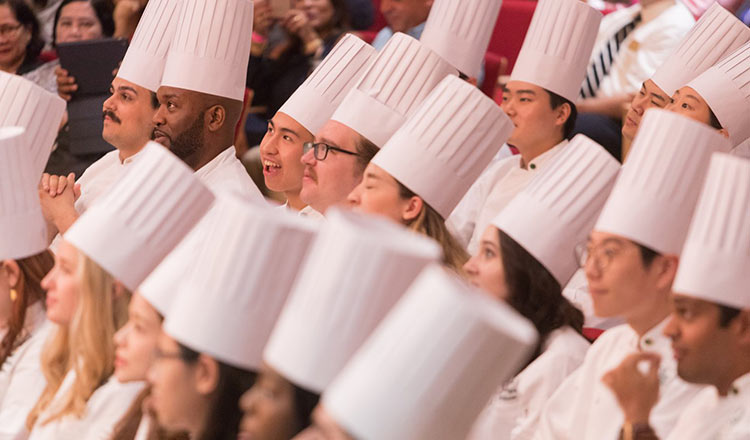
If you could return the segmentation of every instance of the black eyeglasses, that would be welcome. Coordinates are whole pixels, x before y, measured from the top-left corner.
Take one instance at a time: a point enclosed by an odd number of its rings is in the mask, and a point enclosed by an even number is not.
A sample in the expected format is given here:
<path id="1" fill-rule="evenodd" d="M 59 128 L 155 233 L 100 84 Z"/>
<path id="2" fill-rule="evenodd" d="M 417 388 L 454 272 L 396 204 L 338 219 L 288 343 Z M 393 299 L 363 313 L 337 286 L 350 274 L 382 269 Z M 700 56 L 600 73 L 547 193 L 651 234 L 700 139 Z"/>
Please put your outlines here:
<path id="1" fill-rule="evenodd" d="M 308 142 L 303 144 L 303 154 L 305 154 L 312 149 L 314 150 L 314 156 L 316 160 L 321 161 L 325 160 L 327 156 L 329 151 L 331 150 L 355 156 L 359 156 L 359 154 L 354 152 L 349 151 L 324 143 L 318 143 Z"/>

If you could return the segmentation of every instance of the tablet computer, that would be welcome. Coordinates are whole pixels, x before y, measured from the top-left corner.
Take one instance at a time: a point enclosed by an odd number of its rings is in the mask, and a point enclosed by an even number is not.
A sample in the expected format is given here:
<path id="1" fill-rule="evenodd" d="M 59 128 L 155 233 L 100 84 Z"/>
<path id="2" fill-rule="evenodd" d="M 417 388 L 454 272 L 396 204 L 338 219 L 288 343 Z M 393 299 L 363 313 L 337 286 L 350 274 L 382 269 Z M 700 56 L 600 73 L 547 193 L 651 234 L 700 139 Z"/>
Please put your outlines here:
<path id="1" fill-rule="evenodd" d="M 78 96 L 86 95 L 108 94 L 113 77 L 113 72 L 119 65 L 127 50 L 128 42 L 124 39 L 113 39 L 109 38 L 57 44 L 57 52 L 62 68 L 66 69 L 76 80 L 79 89 L 74 93 L 73 100 Z"/>

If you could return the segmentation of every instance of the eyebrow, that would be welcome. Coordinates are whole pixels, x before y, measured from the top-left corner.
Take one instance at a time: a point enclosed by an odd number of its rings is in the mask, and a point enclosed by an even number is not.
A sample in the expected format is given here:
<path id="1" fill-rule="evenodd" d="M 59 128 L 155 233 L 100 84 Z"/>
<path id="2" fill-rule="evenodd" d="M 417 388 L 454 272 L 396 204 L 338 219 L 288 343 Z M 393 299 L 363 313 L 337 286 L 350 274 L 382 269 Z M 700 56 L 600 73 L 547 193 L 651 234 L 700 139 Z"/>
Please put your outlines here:
<path id="1" fill-rule="evenodd" d="M 515 93 L 520 94 L 525 94 L 536 95 L 535 91 L 526 89 L 521 89 L 523 90 L 519 90 Z"/>
<path id="2" fill-rule="evenodd" d="M 652 93 L 649 94 L 653 97 L 661 101 L 666 101 L 666 98 L 663 96 L 652 92 Z"/>
<path id="3" fill-rule="evenodd" d="M 326 138 L 322 137 L 321 136 L 319 144 L 320 143 L 324 143 L 330 146 L 338 148 L 342 148 L 339 145 L 333 142 Z"/>
<path id="4" fill-rule="evenodd" d="M 699 98 L 693 95 L 687 94 L 689 95 L 685 95 L 685 97 L 693 100 L 697 102 L 699 102 Z"/>
<path id="5" fill-rule="evenodd" d="M 298 133 L 291 129 L 283 127 L 282 127 L 279 129 L 282 133 L 283 132 L 289 133 L 297 137 L 299 137 Z M 275 126 L 274 127 L 275 129 Z"/>
<path id="6" fill-rule="evenodd" d="M 365 177 L 368 178 L 377 180 L 381 180 L 381 177 L 371 171 L 369 171 L 365 173 Z"/>
<path id="7" fill-rule="evenodd" d="M 489 240 L 485 239 L 484 240 L 480 240 L 480 243 L 484 245 L 487 245 L 496 249 L 500 247 L 493 242 Z"/>
<path id="8" fill-rule="evenodd" d="M 121 86 L 117 88 L 118 93 L 120 91 L 129 91 L 137 95 L 138 95 L 138 93 L 133 87 L 127 86 Z"/>

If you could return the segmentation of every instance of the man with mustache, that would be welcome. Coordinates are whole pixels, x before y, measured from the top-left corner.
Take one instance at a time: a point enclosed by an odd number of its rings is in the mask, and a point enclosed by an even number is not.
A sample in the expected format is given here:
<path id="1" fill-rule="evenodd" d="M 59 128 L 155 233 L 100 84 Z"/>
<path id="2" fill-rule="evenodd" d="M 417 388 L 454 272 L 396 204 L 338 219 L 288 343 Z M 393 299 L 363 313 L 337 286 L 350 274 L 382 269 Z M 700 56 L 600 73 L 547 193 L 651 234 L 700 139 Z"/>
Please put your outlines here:
<path id="1" fill-rule="evenodd" d="M 138 154 L 149 140 L 153 138 L 153 118 L 158 105 L 155 93 L 160 83 L 167 51 L 176 27 L 176 14 L 165 14 L 166 19 L 156 19 L 152 17 L 158 13 L 162 4 L 168 5 L 167 0 L 151 1 L 145 11 L 141 23 L 150 24 L 139 28 L 111 86 L 111 96 L 103 104 L 103 126 L 102 137 L 116 148 L 89 167 L 76 183 L 74 174 L 67 176 L 52 176 L 45 174 L 42 179 L 40 195 L 50 237 L 64 233 L 93 202 L 107 191 L 133 161 L 137 160 Z M 145 49 L 149 38 L 160 38 L 160 47 Z M 169 7 L 177 8 L 173 2 Z"/>

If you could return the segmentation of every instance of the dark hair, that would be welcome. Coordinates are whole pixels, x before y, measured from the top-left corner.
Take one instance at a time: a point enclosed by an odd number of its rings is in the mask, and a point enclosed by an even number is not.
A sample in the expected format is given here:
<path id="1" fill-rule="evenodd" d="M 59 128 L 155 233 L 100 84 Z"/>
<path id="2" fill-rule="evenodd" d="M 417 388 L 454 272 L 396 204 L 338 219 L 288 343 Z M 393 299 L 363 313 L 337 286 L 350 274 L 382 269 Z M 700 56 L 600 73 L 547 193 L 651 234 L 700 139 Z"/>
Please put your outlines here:
<path id="1" fill-rule="evenodd" d="M 584 319 L 583 313 L 569 302 L 562 294 L 562 288 L 560 284 L 548 270 L 540 262 L 518 243 L 503 231 L 499 230 L 500 251 L 502 259 L 502 264 L 509 293 L 507 303 L 534 324 L 540 336 L 540 346 L 552 331 L 565 326 L 569 326 L 582 334 Z"/>
<path id="2" fill-rule="evenodd" d="M 363 172 L 364 170 L 375 155 L 379 151 L 379 147 L 369 140 L 363 136 L 359 134 L 359 138 L 356 143 L 356 150 L 358 154 L 357 158 L 357 162 L 361 168 L 358 172 Z"/>
<path id="3" fill-rule="evenodd" d="M 292 383 L 293 389 L 295 424 L 295 435 L 302 431 L 312 424 L 311 416 L 314 409 L 317 405 L 320 398 L 320 394 L 311 391 Z"/>
<path id="4" fill-rule="evenodd" d="M 7 324 L 7 332 L 0 343 L 0 368 L 21 342 L 20 338 L 24 330 L 27 310 L 30 306 L 45 298 L 45 292 L 40 286 L 41 281 L 54 265 L 54 259 L 50 250 L 46 250 L 41 253 L 24 259 L 15 260 L 20 270 L 20 277 L 15 289 L 18 295 L 13 304 L 11 316 Z"/>
<path id="5" fill-rule="evenodd" d="M 733 321 L 741 313 L 740 309 L 728 306 L 718 304 L 720 314 L 719 319 L 719 324 L 721 328 L 727 328 L 731 321 Z"/>
<path id="6" fill-rule="evenodd" d="M 569 138 L 573 132 L 578 113 L 576 105 L 572 102 L 565 98 L 555 93 L 545 89 L 550 96 L 550 104 L 552 109 L 557 109 L 562 105 L 567 103 L 570 107 L 570 114 L 563 127 L 563 135 L 565 139 Z"/>
<path id="7" fill-rule="evenodd" d="M 115 26 L 113 18 L 114 6 L 111 0 L 63 0 L 55 14 L 52 34 L 53 46 L 56 45 L 57 35 L 56 30 L 62 9 L 67 5 L 74 2 L 85 2 L 90 4 L 94 10 L 102 29 L 103 36 L 110 37 L 114 34 Z"/>
<path id="8" fill-rule="evenodd" d="M 235 440 L 238 434 L 242 413 L 238 403 L 242 395 L 253 386 L 257 377 L 257 372 L 234 367 L 217 360 L 219 368 L 219 380 L 217 385 L 203 432 L 199 435 L 197 440 Z M 200 353 L 178 343 L 181 358 L 186 362 L 193 363 L 198 360 Z"/>
<path id="9" fill-rule="evenodd" d="M 653 262 L 657 257 L 661 255 L 660 253 L 650 248 L 635 242 L 633 242 L 640 250 L 641 257 L 644 267 L 648 268 Z"/>
<path id="10" fill-rule="evenodd" d="M 40 32 L 40 25 L 33 11 L 24 0 L 0 0 L 0 5 L 7 5 L 12 11 L 19 23 L 30 30 L 31 36 L 30 40 L 26 47 L 26 51 L 24 60 L 24 64 L 33 62 L 37 60 L 44 46 L 44 42 L 41 37 Z"/>
<path id="11" fill-rule="evenodd" d="M 160 105 L 158 98 L 157 93 L 153 92 L 150 91 L 151 101 L 152 106 L 154 109 L 158 109 Z"/>
<path id="12" fill-rule="evenodd" d="M 350 20 L 348 4 L 348 0 L 329 0 L 334 10 L 334 14 L 331 20 L 331 29 L 344 31 L 350 29 Z"/>
<path id="13" fill-rule="evenodd" d="M 723 127 L 715 114 L 711 108 L 709 106 L 709 125 L 713 128 L 718 129 L 716 130 L 721 130 Z"/>

